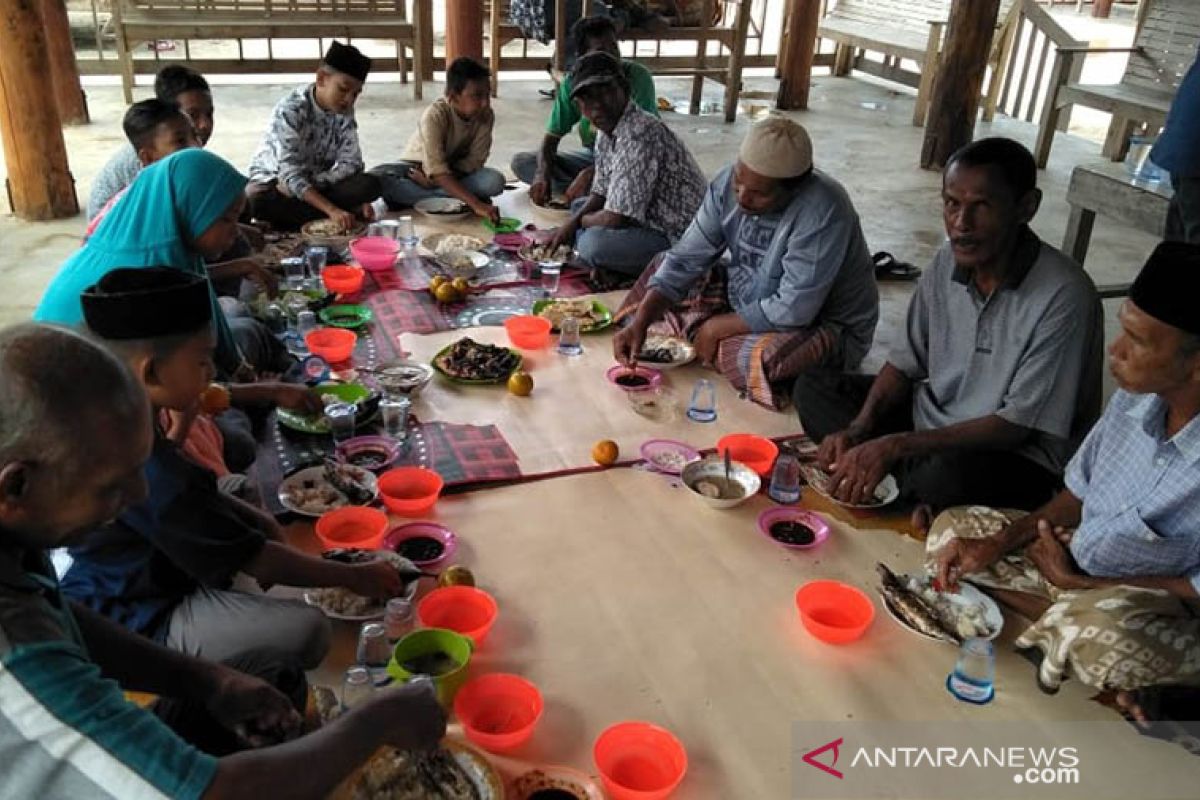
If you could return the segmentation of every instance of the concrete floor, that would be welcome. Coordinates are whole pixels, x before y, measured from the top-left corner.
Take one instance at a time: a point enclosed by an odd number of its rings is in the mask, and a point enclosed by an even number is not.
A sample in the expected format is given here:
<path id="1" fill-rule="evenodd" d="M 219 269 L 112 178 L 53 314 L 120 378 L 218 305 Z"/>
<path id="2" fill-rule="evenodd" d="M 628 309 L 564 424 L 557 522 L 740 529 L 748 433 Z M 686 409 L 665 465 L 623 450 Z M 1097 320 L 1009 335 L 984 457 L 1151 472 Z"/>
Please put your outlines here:
<path id="1" fill-rule="evenodd" d="M 856 203 L 871 249 L 890 251 L 902 260 L 924 265 L 943 239 L 938 174 L 917 167 L 923 132 L 910 125 L 913 95 L 864 78 L 815 77 L 810 110 L 791 115 L 808 127 L 814 141 L 817 165 L 843 182 Z M 0 275 L 5 289 L 0 297 L 0 325 L 27 318 L 59 264 L 76 246 L 85 221 L 80 217 L 46 223 L 28 223 L 8 214 L 0 215 Z M 288 83 L 214 86 L 217 126 L 209 148 L 245 169 L 275 101 L 290 88 Z M 391 82 L 369 85 L 358 106 L 360 134 L 368 165 L 397 158 L 424 104 L 412 101 L 411 89 Z M 110 82 L 86 87 L 93 123 L 66 130 L 66 142 L 82 205 L 86 200 L 93 176 L 122 141 L 120 122 L 124 109 L 118 86 Z M 536 93 L 545 82 L 505 80 L 495 105 L 498 120 L 491 164 L 505 170 L 513 153 L 536 145 L 551 104 Z M 669 112 L 664 118 L 692 149 L 703 169 L 710 175 L 734 158 L 739 142 L 753 120 L 769 112 L 770 100 L 744 100 L 736 123 L 726 125 L 718 113 L 693 116 Z M 1082 125 L 1092 138 L 1060 134 L 1048 169 L 1039 177 L 1045 198 L 1034 229 L 1051 244 L 1060 245 L 1069 208 L 1063 199 L 1072 166 L 1099 157 L 1098 124 Z M 1099 283 L 1131 278 L 1155 243 L 1149 235 L 1108 224 L 1097 227 L 1087 268 Z M 882 321 L 870 361 L 875 365 L 900 328 L 911 287 L 905 284 L 884 284 Z M 1007 135 L 1031 146 L 1036 132 L 1031 125 L 999 116 L 994 123 L 978 125 L 977 136 Z M 688 80 L 659 80 L 659 92 L 683 107 L 687 102 Z M 749 89 L 772 93 L 776 81 L 765 77 L 748 79 Z M 719 87 L 711 83 L 705 101 L 720 104 Z M 137 96 L 149 96 L 149 88 L 141 87 Z M 1115 307 L 1107 309 L 1111 329 Z M 427 98 L 441 87 L 430 86 Z"/>

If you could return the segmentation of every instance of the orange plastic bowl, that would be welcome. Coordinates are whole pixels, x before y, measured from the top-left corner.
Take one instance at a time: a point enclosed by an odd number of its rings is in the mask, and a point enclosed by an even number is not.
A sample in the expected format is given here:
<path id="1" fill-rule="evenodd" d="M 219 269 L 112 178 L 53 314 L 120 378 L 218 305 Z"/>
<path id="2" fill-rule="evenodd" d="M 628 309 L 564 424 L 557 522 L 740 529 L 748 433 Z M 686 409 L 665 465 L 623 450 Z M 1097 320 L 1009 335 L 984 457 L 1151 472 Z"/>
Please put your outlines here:
<path id="1" fill-rule="evenodd" d="M 616 724 L 603 731 L 594 744 L 593 757 L 605 789 L 612 800 L 660 800 L 671 794 L 683 779 L 687 768 L 687 754 L 679 740 L 667 730 L 648 723 L 631 721 Z"/>
<path id="2" fill-rule="evenodd" d="M 327 327 L 317 329 L 308 333 L 305 338 L 305 343 L 312 354 L 319 356 L 331 364 L 348 361 L 351 357 L 358 337 L 353 331 L 339 328 Z"/>
<path id="3" fill-rule="evenodd" d="M 315 532 L 324 549 L 347 548 L 358 548 L 370 550 L 380 549 L 388 524 L 387 515 L 377 509 L 355 506 L 348 506 L 328 512 L 320 517 L 315 526 Z"/>
<path id="4" fill-rule="evenodd" d="M 398 242 L 386 237 L 376 236 L 374 237 L 362 237 L 351 240 L 349 246 L 353 258 L 365 269 L 374 272 L 391 270 L 395 265 L 400 246 Z"/>
<path id="5" fill-rule="evenodd" d="M 461 585 L 438 588 L 430 592 L 418 603 L 417 612 L 418 619 L 423 627 L 451 630 L 468 637 L 478 646 L 483 642 L 495 622 L 498 612 L 497 603 L 490 594 L 474 587 Z"/>
<path id="6" fill-rule="evenodd" d="M 438 473 L 422 467 L 400 467 L 387 471 L 378 477 L 378 486 L 380 495 L 386 507 L 391 511 L 402 516 L 417 517 L 427 513 L 436 503 L 444 482 Z"/>
<path id="7" fill-rule="evenodd" d="M 511 343 L 518 348 L 529 350 L 536 350 L 545 347 L 549 342 L 552 325 L 549 320 L 533 315 L 521 315 L 507 318 L 503 323 Z"/>
<path id="8" fill-rule="evenodd" d="M 365 272 L 362 268 L 350 265 L 333 265 L 325 268 L 320 275 L 328 291 L 340 294 L 354 294 L 360 290 L 364 281 Z"/>
<path id="9" fill-rule="evenodd" d="M 874 620 L 875 606 L 866 594 L 855 587 L 834 580 L 820 580 L 807 583 L 797 590 L 795 600 L 804 627 L 817 639 L 832 644 L 843 644 L 859 639 Z"/>
<path id="10" fill-rule="evenodd" d="M 769 477 L 779 451 L 777 445 L 767 438 L 749 434 L 730 434 L 720 439 L 717 444 L 718 453 L 723 456 L 726 450 L 730 451 L 731 459 L 743 463 L 763 477 Z"/>
<path id="11" fill-rule="evenodd" d="M 490 752 L 505 752 L 518 748 L 531 738 L 544 709 L 542 694 L 534 684 L 517 675 L 502 673 L 492 673 L 475 678 L 464 684 L 455 697 L 454 712 L 463 725 L 467 738 Z"/>

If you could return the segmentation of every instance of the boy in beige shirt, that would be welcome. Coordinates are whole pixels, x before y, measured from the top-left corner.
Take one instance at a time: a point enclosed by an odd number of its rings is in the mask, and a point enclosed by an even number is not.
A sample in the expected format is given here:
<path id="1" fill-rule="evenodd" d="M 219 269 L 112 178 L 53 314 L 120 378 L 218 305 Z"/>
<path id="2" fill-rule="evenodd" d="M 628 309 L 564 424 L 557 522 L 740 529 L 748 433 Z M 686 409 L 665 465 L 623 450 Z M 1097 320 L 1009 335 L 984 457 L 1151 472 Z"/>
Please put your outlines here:
<path id="1" fill-rule="evenodd" d="M 425 111 L 399 162 L 381 165 L 370 171 L 381 181 L 383 197 L 391 208 L 411 206 L 423 199 L 435 197 L 453 197 L 466 204 L 480 217 L 499 222 L 499 211 L 489 200 L 504 191 L 505 177 L 499 171 L 484 166 L 491 150 L 494 113 L 490 106 L 490 72 L 486 67 L 470 58 L 463 57 L 455 60 L 447 71 L 445 96 L 437 100 Z"/>

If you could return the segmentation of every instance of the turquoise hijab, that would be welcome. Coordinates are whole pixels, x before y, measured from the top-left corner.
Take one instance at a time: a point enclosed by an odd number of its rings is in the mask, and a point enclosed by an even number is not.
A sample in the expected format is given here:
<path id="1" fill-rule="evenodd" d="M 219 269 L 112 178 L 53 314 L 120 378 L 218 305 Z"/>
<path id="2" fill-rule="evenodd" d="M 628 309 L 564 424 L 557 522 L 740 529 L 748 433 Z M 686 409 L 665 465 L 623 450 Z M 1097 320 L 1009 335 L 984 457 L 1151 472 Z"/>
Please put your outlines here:
<path id="1" fill-rule="evenodd" d="M 191 148 L 177 152 L 141 171 L 122 198 L 114 205 L 95 232 L 75 254 L 65 262 L 51 282 L 34 313 L 34 320 L 74 325 L 83 322 L 80 294 L 113 269 L 168 266 L 207 278 L 207 270 L 202 256 L 189 244 L 211 226 L 244 191 L 247 179 L 225 160 L 203 149 Z M 209 284 L 218 336 L 217 363 L 226 374 L 236 369 L 241 359 L 227 321 Z"/>

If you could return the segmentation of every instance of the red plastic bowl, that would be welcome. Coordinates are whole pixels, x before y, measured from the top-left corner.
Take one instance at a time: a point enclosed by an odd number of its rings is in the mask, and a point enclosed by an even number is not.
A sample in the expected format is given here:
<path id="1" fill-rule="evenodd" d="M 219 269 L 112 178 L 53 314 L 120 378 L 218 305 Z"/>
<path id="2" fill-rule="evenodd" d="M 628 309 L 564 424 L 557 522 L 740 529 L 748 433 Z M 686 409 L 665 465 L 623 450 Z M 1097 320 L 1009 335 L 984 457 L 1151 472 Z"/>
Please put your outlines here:
<path id="1" fill-rule="evenodd" d="M 744 463 L 764 478 L 769 477 L 779 451 L 777 445 L 769 439 L 751 434 L 730 434 L 720 439 L 717 444 L 717 452 L 723 456 L 726 450 L 730 450 L 732 460 Z"/>
<path id="2" fill-rule="evenodd" d="M 305 343 L 312 354 L 319 356 L 331 364 L 344 362 L 350 359 L 357 341 L 357 336 L 353 331 L 339 328 L 327 327 L 317 329 L 308 333 L 305 338 Z"/>
<path id="3" fill-rule="evenodd" d="M 334 265 L 325 267 L 320 276 L 328 291 L 340 294 L 354 294 L 360 290 L 364 281 L 365 274 L 363 268 L 350 265 Z"/>
<path id="4" fill-rule="evenodd" d="M 518 348 L 529 350 L 536 350 L 545 347 L 549 342 L 552 325 L 549 320 L 533 315 L 521 315 L 507 318 L 503 323 L 511 343 Z"/>
<path id="5" fill-rule="evenodd" d="M 455 697 L 454 712 L 462 724 L 467 738 L 490 752 L 505 752 L 518 748 L 531 738 L 544 709 L 542 694 L 534 684 L 517 675 L 502 673 L 492 673 L 475 678 L 464 684 Z"/>
<path id="6" fill-rule="evenodd" d="M 490 594 L 477 588 L 469 586 L 450 586 L 434 589 L 418 603 L 417 615 L 422 627 L 452 630 L 466 636 L 479 646 L 490 631 L 498 614 L 498 606 Z"/>
<path id="7" fill-rule="evenodd" d="M 388 471 L 379 476 L 378 481 L 379 492 L 385 506 L 393 512 L 402 516 L 417 517 L 427 513 L 436 503 L 444 482 L 438 473 L 422 467 L 400 467 Z"/>
<path id="8" fill-rule="evenodd" d="M 380 548 L 388 523 L 387 515 L 377 509 L 355 506 L 348 506 L 328 512 L 320 517 L 315 526 L 315 533 L 325 549 L 346 548 L 358 548 L 370 550 L 376 550 Z"/>
<path id="9" fill-rule="evenodd" d="M 612 800 L 660 800 L 670 795 L 683 779 L 687 768 L 687 754 L 679 740 L 667 730 L 648 723 L 631 721 L 616 724 L 603 731 L 594 744 L 593 757 L 605 789 Z"/>
<path id="10" fill-rule="evenodd" d="M 388 271 L 394 267 L 399 251 L 400 243 L 389 238 L 376 236 L 377 237 L 362 237 L 351 240 L 349 246 L 353 258 L 365 269 L 373 272 Z"/>
<path id="11" fill-rule="evenodd" d="M 843 644 L 859 639 L 874 620 L 875 612 L 874 604 L 864 592 L 850 585 L 831 580 L 820 580 L 807 583 L 797 590 L 795 600 L 804 627 L 817 639 L 832 644 Z"/>

